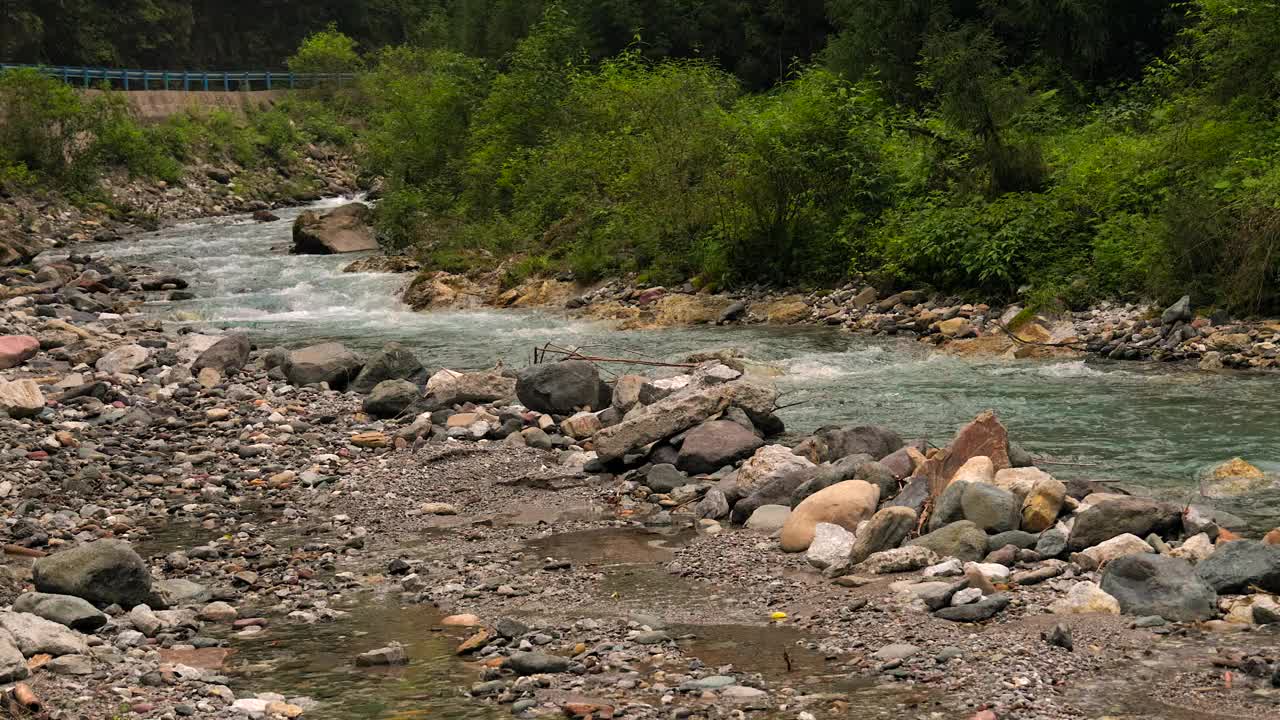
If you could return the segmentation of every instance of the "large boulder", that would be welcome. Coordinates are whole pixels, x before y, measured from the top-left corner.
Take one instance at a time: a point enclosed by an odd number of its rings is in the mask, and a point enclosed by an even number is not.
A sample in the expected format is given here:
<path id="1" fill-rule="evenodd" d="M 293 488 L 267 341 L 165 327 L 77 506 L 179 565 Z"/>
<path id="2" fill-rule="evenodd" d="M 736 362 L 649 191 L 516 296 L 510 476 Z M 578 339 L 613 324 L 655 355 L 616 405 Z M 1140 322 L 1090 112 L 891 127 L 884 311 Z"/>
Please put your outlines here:
<path id="1" fill-rule="evenodd" d="M 496 370 L 460 373 L 450 372 L 446 375 L 437 374 L 431 378 L 436 381 L 428 386 L 431 398 L 437 404 L 444 407 L 465 403 L 487 403 L 515 399 L 517 379 L 504 375 Z"/>
<path id="2" fill-rule="evenodd" d="M 68 595 L 28 592 L 18 597 L 13 604 L 13 611 L 21 613 L 30 613 L 82 632 L 91 632 L 106 624 L 109 618 L 85 599 Z"/>
<path id="3" fill-rule="evenodd" d="M 984 558 L 988 551 L 988 543 L 987 534 L 973 522 L 962 520 L 950 524 L 908 542 L 907 546 L 922 546 L 928 548 L 943 557 L 953 557 L 966 561 L 977 562 Z"/>
<path id="4" fill-rule="evenodd" d="M 146 565 L 128 542 L 120 540 L 97 540 L 33 561 L 32 576 L 36 590 L 43 593 L 70 595 L 103 605 L 116 604 L 129 608 L 152 601 L 151 577 Z"/>
<path id="5" fill-rule="evenodd" d="M 782 550 L 786 552 L 800 552 L 808 548 L 813 539 L 816 525 L 822 522 L 838 525 L 851 532 L 856 530 L 859 523 L 869 518 L 875 512 L 879 499 L 879 488 L 863 481 L 851 480 L 834 485 L 807 498 L 794 509 L 782 529 L 780 541 Z"/>
<path id="6" fill-rule="evenodd" d="M 363 401 L 363 408 L 369 415 L 379 418 L 388 418 L 400 415 L 420 397 L 420 391 L 418 386 L 406 380 L 393 379 L 380 382 Z"/>
<path id="7" fill-rule="evenodd" d="M 371 355 L 351 384 L 349 389 L 364 394 L 370 393 L 379 383 L 388 380 L 405 380 L 418 384 L 424 383 L 428 375 L 427 371 L 415 355 L 397 342 L 389 342 L 379 351 Z"/>
<path id="8" fill-rule="evenodd" d="M 207 367 L 215 369 L 225 376 L 242 369 L 248 361 L 251 348 L 250 342 L 247 335 L 243 333 L 231 333 L 224 336 L 200 354 L 192 364 L 192 369 L 195 373 Z"/>
<path id="9" fill-rule="evenodd" d="M 1065 501 L 1067 487 L 1061 482 L 1047 475 L 1036 481 L 1023 501 L 1021 509 L 1021 526 L 1023 530 L 1036 533 L 1046 530 L 1054 525 Z"/>
<path id="10" fill-rule="evenodd" d="M 937 471 L 940 478 L 945 481 L 949 481 L 957 471 L 974 457 L 985 456 L 991 461 L 993 469 L 997 471 L 1011 467 L 1008 451 L 1008 433 L 991 410 L 983 412 L 961 429 L 946 448 Z"/>
<path id="11" fill-rule="evenodd" d="M 15 682 L 27 678 L 30 672 L 22 653 L 13 638 L 6 632 L 0 632 L 0 683 L 6 683 Z M 3 260 L 3 254 L 0 252 L 0 260 Z M 4 246 L 0 245 L 1 252 Z"/>
<path id="12" fill-rule="evenodd" d="M 599 371 L 594 364 L 581 360 L 567 360 L 559 362 L 532 365 L 520 371 L 517 378 L 516 393 L 521 403 L 531 410 L 560 415 L 570 415 L 585 407 L 595 410 L 602 410 L 611 403 L 612 390 L 600 380 Z"/>
<path id="13" fill-rule="evenodd" d="M 0 335 L 0 369 L 7 369 L 19 366 L 35 355 L 40 347 L 39 341 L 34 337 L 25 335 Z"/>
<path id="14" fill-rule="evenodd" d="M 1141 538 L 1153 533 L 1165 535 L 1179 527 L 1181 514 L 1180 507 L 1147 498 L 1131 497 L 1120 497 L 1100 502 L 1086 509 L 1076 517 L 1068 541 L 1069 548 L 1080 551 L 1127 532 Z"/>
<path id="15" fill-rule="evenodd" d="M 1186 561 L 1163 555 L 1143 553 L 1121 557 L 1108 564 L 1102 578 L 1101 589 L 1116 598 L 1122 611 L 1127 614 L 1141 616 L 1157 615 L 1171 621 L 1190 622 L 1207 620 L 1217 615 L 1217 594 L 1207 582 L 1197 575 L 1196 570 Z"/>
<path id="16" fill-rule="evenodd" d="M 10 635 L 23 655 L 28 658 L 38 654 L 47 654 L 55 657 L 71 654 L 86 654 L 90 650 L 82 635 L 63 625 L 29 613 L 0 611 L 0 627 Z"/>
<path id="17" fill-rule="evenodd" d="M 797 445 L 796 453 L 805 456 L 816 464 L 831 462 L 850 455 L 861 454 L 870 455 L 872 459 L 879 460 L 903 447 L 903 440 L 897 433 L 887 428 L 876 426 L 859 426 L 847 428 L 823 427 Z"/>
<path id="18" fill-rule="evenodd" d="M 858 454 L 842 458 L 830 464 L 824 464 L 815 469 L 813 476 L 799 485 L 792 494 L 791 505 L 796 506 L 807 497 L 836 483 L 855 479 L 865 481 L 880 488 L 882 498 L 890 497 L 897 493 L 898 486 L 892 472 L 879 462 L 872 459 L 870 455 Z"/>
<path id="19" fill-rule="evenodd" d="M 751 494 L 756 490 L 771 485 L 777 480 L 784 478 L 795 478 L 798 484 L 803 481 L 798 473 L 810 471 L 814 466 L 807 458 L 794 454 L 787 446 L 774 444 L 761 447 L 740 467 L 736 476 L 736 483 L 741 492 Z"/>
<path id="20" fill-rule="evenodd" d="M 980 483 L 968 483 L 963 492 L 961 499 L 961 507 L 963 518 L 970 521 L 987 532 L 996 533 L 1017 529 L 1019 504 L 1017 500 L 1010 491 L 991 485 Z"/>
<path id="21" fill-rule="evenodd" d="M 1071 587 L 1066 596 L 1051 603 L 1048 610 L 1054 614 L 1101 614 L 1120 615 L 1120 605 L 1115 598 L 1101 589 L 1097 584 L 1087 581 L 1080 581 Z"/>
<path id="22" fill-rule="evenodd" d="M 655 441 L 666 439 L 702 423 L 714 415 L 732 407 L 742 409 L 755 424 L 758 419 L 766 422 L 777 400 L 777 389 L 769 384 L 743 379 L 711 386 L 691 385 L 655 402 L 633 410 L 620 422 L 604 429 L 592 439 L 600 461 L 607 462 L 622 458 L 626 453 L 634 452 Z"/>
<path id="23" fill-rule="evenodd" d="M 10 417 L 21 418 L 38 415 L 45 407 L 45 398 L 38 385 L 33 379 L 22 379 L 10 382 L 0 377 L 0 411 L 7 413 Z"/>
<path id="24" fill-rule="evenodd" d="M 1274 487 L 1278 484 L 1277 479 L 1269 476 L 1257 467 L 1240 458 L 1236 457 L 1209 468 L 1201 473 L 1199 480 L 1200 492 L 1206 498 L 1218 499 L 1243 496 Z"/>
<path id="25" fill-rule="evenodd" d="M 757 435 L 738 423 L 725 420 L 716 420 L 699 425 L 687 433 L 681 446 L 676 466 L 683 470 L 693 474 L 714 472 L 722 467 L 752 455 L 764 443 Z"/>
<path id="26" fill-rule="evenodd" d="M 363 360 L 357 355 L 339 342 L 330 342 L 310 346 L 290 352 L 283 368 L 288 382 L 299 386 L 324 382 L 336 389 L 344 388 L 351 380 L 357 376 L 363 365 Z"/>
<path id="27" fill-rule="evenodd" d="M 890 506 L 881 509 L 874 514 L 869 521 L 856 536 L 848 558 L 848 564 L 855 565 L 861 563 L 873 554 L 898 547 L 911 531 L 915 528 L 917 517 L 915 511 L 906 507 Z"/>
<path id="28" fill-rule="evenodd" d="M 333 254 L 376 250 L 378 246 L 372 227 L 372 209 L 361 203 L 349 203 L 323 214 L 312 211 L 303 212 L 296 219 L 293 228 L 293 254 Z"/>
<path id="29" fill-rule="evenodd" d="M 1272 545 L 1250 540 L 1239 540 L 1220 544 L 1209 557 L 1199 562 L 1196 568 L 1197 574 L 1219 593 L 1246 593 L 1251 586 L 1269 592 L 1280 593 L 1280 545 Z"/>

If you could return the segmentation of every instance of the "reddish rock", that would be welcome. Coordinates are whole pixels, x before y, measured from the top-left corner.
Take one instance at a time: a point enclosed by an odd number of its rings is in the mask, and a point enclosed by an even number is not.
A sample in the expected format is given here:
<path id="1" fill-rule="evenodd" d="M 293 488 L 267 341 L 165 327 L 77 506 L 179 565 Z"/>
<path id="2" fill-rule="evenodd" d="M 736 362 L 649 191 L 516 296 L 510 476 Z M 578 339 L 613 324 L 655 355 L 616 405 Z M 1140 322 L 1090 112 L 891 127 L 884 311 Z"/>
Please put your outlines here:
<path id="1" fill-rule="evenodd" d="M 942 478 L 948 482 L 960 467 L 974 457 L 983 456 L 990 458 L 997 472 L 1012 466 L 1008 454 L 1008 436 L 1006 430 L 996 417 L 993 411 L 987 410 L 978 415 L 975 419 L 963 427 L 948 446 L 942 465 Z"/>
<path id="2" fill-rule="evenodd" d="M 614 715 L 614 707 L 603 703 L 587 702 L 567 702 L 561 705 L 561 709 L 567 717 L 584 719 L 589 718 L 596 720 L 610 720 Z"/>
<path id="3" fill-rule="evenodd" d="M 0 369 L 7 369 L 19 366 L 35 355 L 39 349 L 39 342 L 36 338 L 25 335 L 6 335 L 0 337 Z"/>
<path id="4" fill-rule="evenodd" d="M 1276 528 L 1267 533 L 1262 540 L 1263 543 L 1269 545 L 1280 545 L 1280 528 Z"/>

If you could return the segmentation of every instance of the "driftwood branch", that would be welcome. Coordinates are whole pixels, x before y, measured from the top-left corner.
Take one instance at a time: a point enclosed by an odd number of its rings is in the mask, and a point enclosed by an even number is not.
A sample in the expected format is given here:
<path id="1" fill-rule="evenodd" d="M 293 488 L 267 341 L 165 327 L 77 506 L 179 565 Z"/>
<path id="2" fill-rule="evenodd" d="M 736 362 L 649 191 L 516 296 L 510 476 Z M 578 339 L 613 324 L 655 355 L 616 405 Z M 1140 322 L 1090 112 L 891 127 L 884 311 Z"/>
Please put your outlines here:
<path id="1" fill-rule="evenodd" d="M 534 349 L 534 364 L 543 362 L 547 353 L 561 356 L 565 359 L 573 359 L 594 362 L 616 363 L 660 367 L 691 369 L 696 368 L 697 364 L 685 363 L 673 363 L 639 358 L 629 358 L 586 355 L 575 349 L 565 348 L 549 343 L 539 348 Z"/>

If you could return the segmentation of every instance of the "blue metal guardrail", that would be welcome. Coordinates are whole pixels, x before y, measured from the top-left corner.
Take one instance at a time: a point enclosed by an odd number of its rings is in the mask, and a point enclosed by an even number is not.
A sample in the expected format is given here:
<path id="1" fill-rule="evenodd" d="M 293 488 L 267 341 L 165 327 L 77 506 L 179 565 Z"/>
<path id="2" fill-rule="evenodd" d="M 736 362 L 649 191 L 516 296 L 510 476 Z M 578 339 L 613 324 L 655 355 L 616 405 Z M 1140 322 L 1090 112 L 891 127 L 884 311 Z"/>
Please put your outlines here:
<path id="1" fill-rule="evenodd" d="M 353 73 L 301 73 L 262 71 L 172 71 L 116 69 L 81 67 L 28 65 L 0 63 L 0 71 L 22 68 L 32 68 L 72 84 L 79 84 L 86 88 L 105 83 L 122 90 L 145 90 L 160 89 L 244 91 L 256 89 L 265 90 L 284 88 L 292 89 L 334 84 L 340 87 L 355 80 Z"/>

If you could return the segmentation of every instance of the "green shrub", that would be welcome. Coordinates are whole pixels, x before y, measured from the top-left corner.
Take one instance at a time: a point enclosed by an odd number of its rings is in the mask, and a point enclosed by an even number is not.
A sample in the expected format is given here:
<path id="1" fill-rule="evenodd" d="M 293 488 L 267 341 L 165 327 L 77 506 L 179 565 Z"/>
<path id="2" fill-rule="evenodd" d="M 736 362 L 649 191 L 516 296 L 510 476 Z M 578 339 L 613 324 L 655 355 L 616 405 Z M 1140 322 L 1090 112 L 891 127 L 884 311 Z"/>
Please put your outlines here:
<path id="1" fill-rule="evenodd" d="M 363 63 L 357 51 L 358 43 L 353 39 L 337 30 L 335 25 L 331 23 L 325 30 L 313 34 L 304 39 L 296 53 L 287 59 L 286 63 L 291 72 L 298 73 L 323 73 L 327 74 L 356 72 L 362 68 Z"/>

